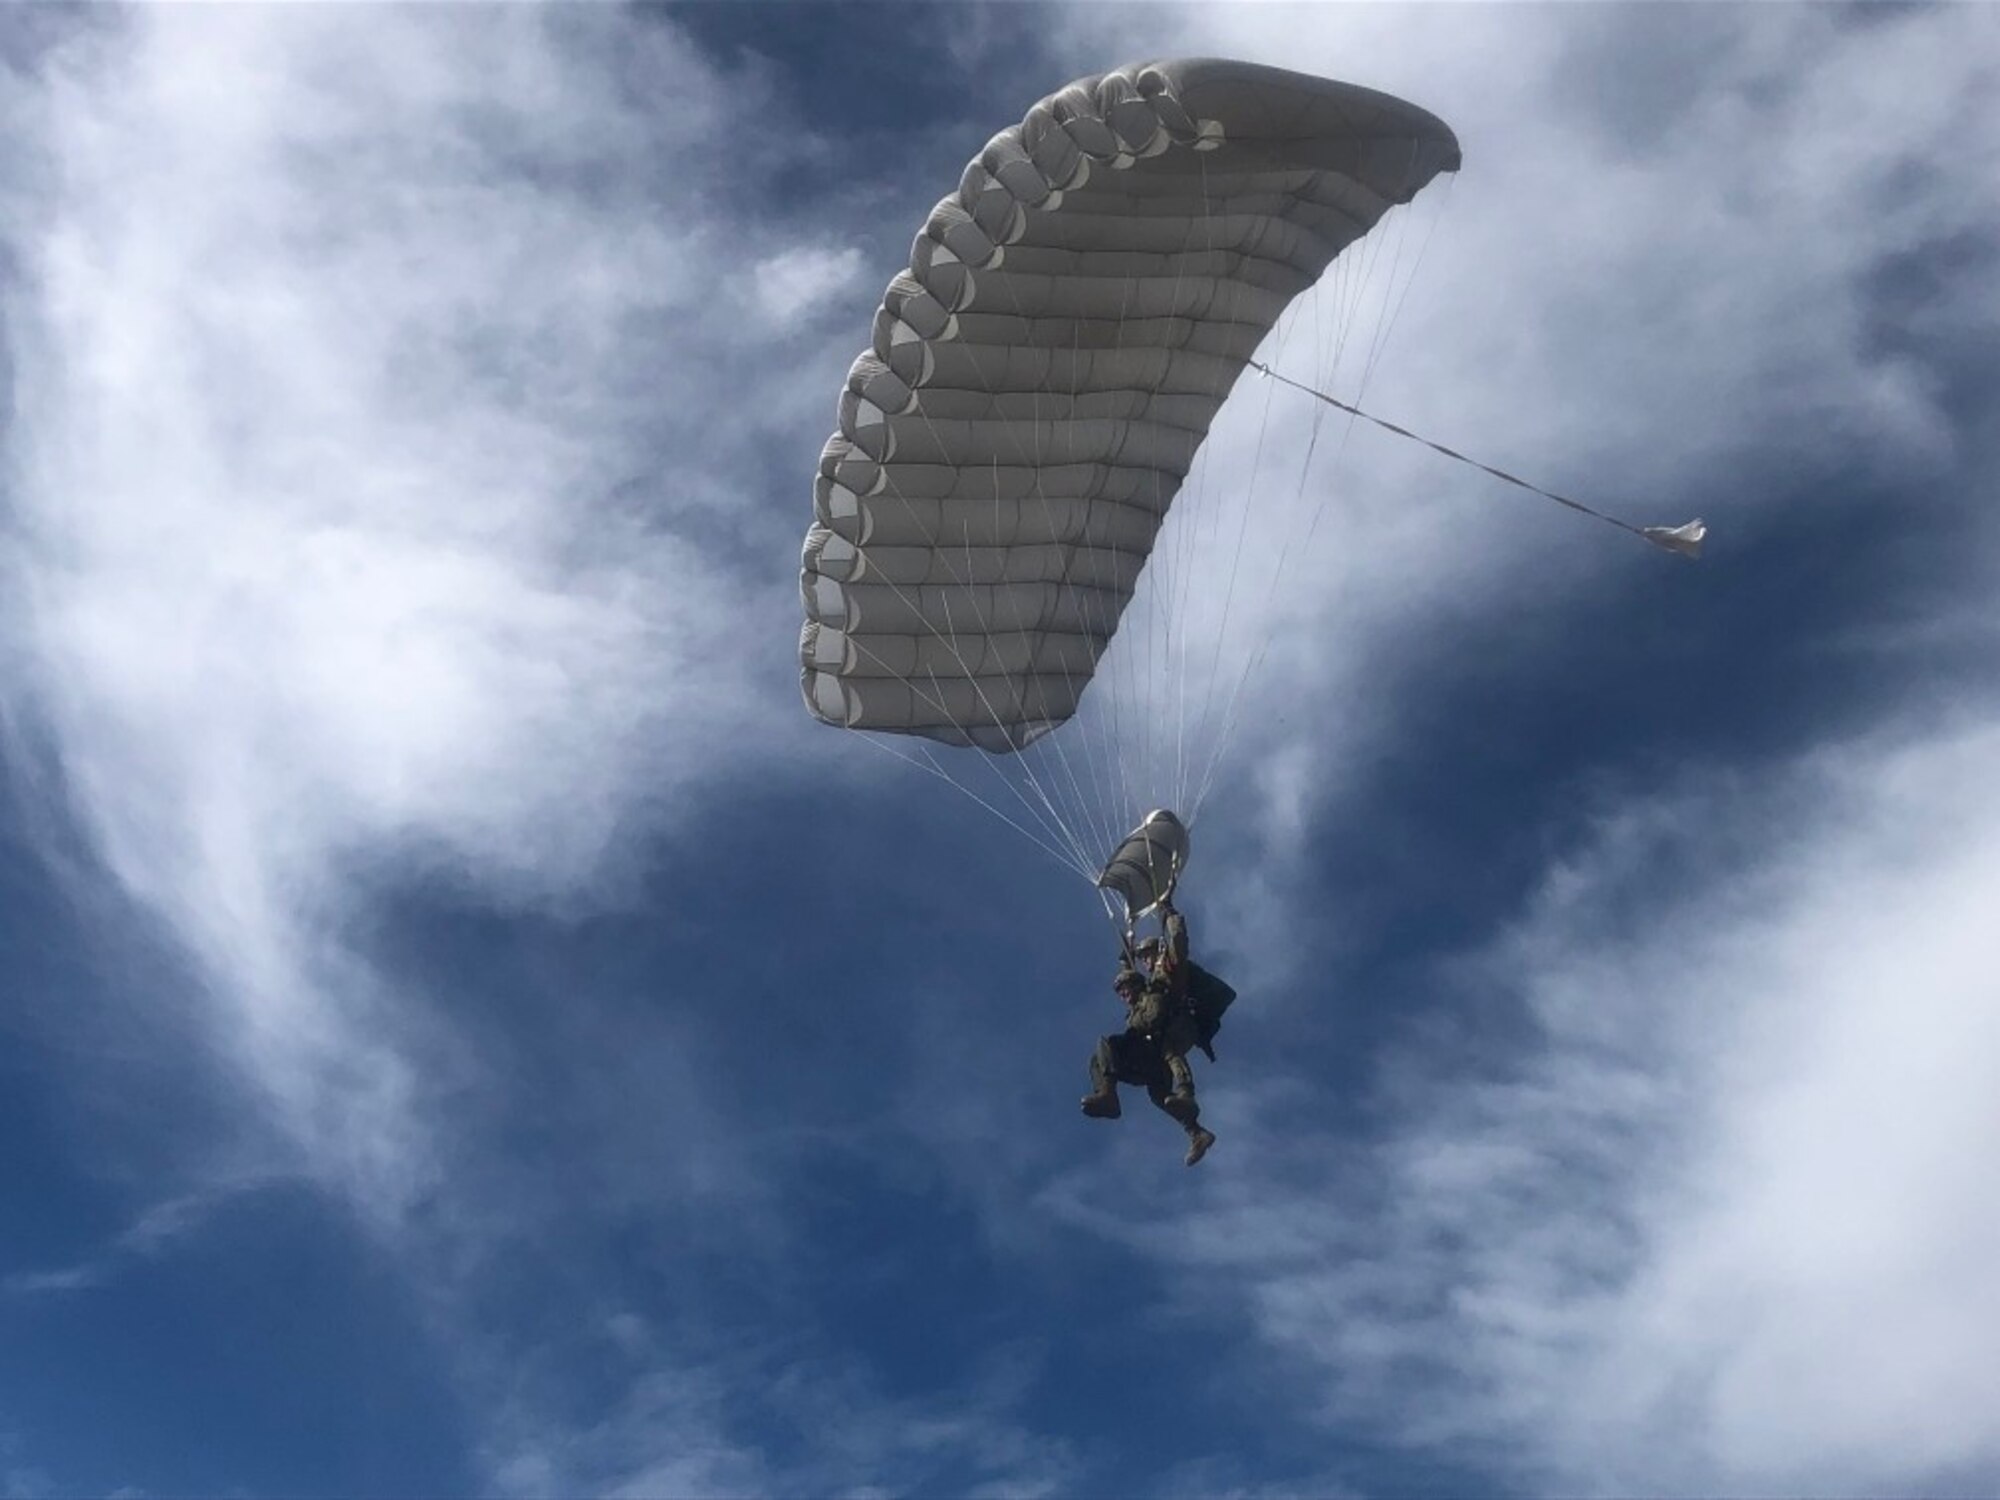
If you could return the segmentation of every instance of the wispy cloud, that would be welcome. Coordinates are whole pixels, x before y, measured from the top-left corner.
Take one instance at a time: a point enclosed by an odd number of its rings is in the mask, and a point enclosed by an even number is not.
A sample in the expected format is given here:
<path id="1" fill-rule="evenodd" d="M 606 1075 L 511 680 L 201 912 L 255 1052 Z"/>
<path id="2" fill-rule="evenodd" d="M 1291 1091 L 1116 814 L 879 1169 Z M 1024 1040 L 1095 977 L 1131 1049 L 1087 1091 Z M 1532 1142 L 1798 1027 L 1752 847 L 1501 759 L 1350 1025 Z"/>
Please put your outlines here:
<path id="1" fill-rule="evenodd" d="M 1990 1002 L 1991 908 L 2000 891 L 2000 812 L 1986 784 L 2000 733 L 1989 721 L 1924 744 L 1857 744 L 1816 754 L 1766 783 L 1685 786 L 1618 800 L 1585 845 L 1553 870 L 1516 924 L 1436 979 L 1464 998 L 1463 1016 L 1518 1002 L 1535 1024 L 1529 1043 L 1465 1047 L 1433 1024 L 1414 1028 L 1382 1063 L 1371 1112 L 1383 1136 L 1374 1146 L 1252 1125 L 1220 1201 L 1162 1234 L 1128 1235 L 1119 1199 L 1089 1213 L 1065 1195 L 1066 1212 L 1239 1300 L 1272 1345 L 1318 1370 L 1323 1407 L 1425 1449 L 1510 1450 L 1526 1482 L 1576 1492 L 1872 1493 L 1989 1485 L 2000 1451 L 1982 1336 L 2000 1297 L 2000 1203 L 1981 1169 L 2000 1034 Z M 1707 829 L 1739 830 L 1721 859 Z M 1257 1116 L 1251 1101 L 1230 1096 L 1230 1114 Z"/>
<path id="2" fill-rule="evenodd" d="M 17 1272 L 0 1279 L 0 1292 L 16 1296 L 74 1292 L 98 1286 L 112 1279 L 124 1266 L 163 1254 L 195 1233 L 217 1210 L 260 1184 L 245 1183 L 198 1194 L 186 1195 L 151 1206 L 96 1254 L 70 1265 L 39 1271 Z"/>
<path id="3" fill-rule="evenodd" d="M 829 294 L 851 290 L 862 268 L 861 251 L 851 246 L 836 250 L 802 247 L 786 250 L 759 263 L 754 270 L 755 285 L 764 316 L 781 326 L 791 324 L 810 308 L 826 303 Z"/>
<path id="4" fill-rule="evenodd" d="M 1999 1297 L 2000 1199 L 1978 1176 L 2000 1046 L 1989 1003 L 2000 837 L 1991 682 L 1927 654 L 1994 628 L 1989 469 L 1957 340 L 1909 312 L 1895 289 L 1914 276 L 1978 327 L 1993 322 L 1992 279 L 1958 272 L 1957 244 L 1993 242 L 1992 197 L 1967 188 L 2000 152 L 1987 16 L 1950 11 L 1865 27 L 1841 10 L 1646 15 L 1460 14 L 1445 31 L 1384 12 L 1342 12 L 1305 31 L 1288 11 L 1177 12 L 1185 30 L 1162 50 L 1249 54 L 1392 88 L 1444 111 L 1467 144 L 1467 167 L 1374 389 L 1382 410 L 1503 462 L 1710 516 L 1720 548 L 1813 527 L 1855 484 L 1897 494 L 1959 549 L 1932 574 L 1883 557 L 1871 587 L 1909 597 L 1912 625 L 1799 643 L 1801 650 L 1895 652 L 1910 672 L 1874 682 L 1873 720 L 1850 700 L 1772 730 L 1785 750 L 1663 773 L 1658 762 L 1588 767 L 1594 820 L 1523 830 L 1551 851 L 1538 887 L 1504 929 L 1423 967 L 1430 1000 L 1366 1066 L 1365 1135 L 1323 1125 L 1326 1079 L 1307 1073 L 1214 1083 L 1228 1175 L 1204 1185 L 1207 1207 L 1145 1230 L 1138 1187 L 1085 1168 L 1052 1184 L 1044 1204 L 1253 1318 L 1273 1401 L 1298 1391 L 1331 1436 L 1364 1427 L 1421 1450 L 1505 1462 L 1523 1484 L 1570 1493 L 1984 1492 L 2000 1469 L 2000 1424 L 1976 1345 Z M 1341 910 L 1293 908 L 1285 873 L 1365 809 L 1375 758 L 1413 753 L 1399 706 L 1422 698 L 1406 675 L 1450 654 L 1507 649 L 1509 613 L 1565 593 L 1671 586 L 1498 505 L 1390 459 L 1371 463 L 1368 488 L 1421 508 L 1399 528 L 1364 507 L 1341 540 L 1362 553 L 1314 595 L 1321 632 L 1273 661 L 1262 736 L 1240 773 L 1270 831 L 1261 846 L 1208 844 L 1203 872 L 1263 968 L 1339 959 Z M 1700 54 L 1668 96 L 1616 88 L 1662 46 Z M 1098 45 L 1122 22 L 1085 9 L 1070 24 Z"/>
<path id="5" fill-rule="evenodd" d="M 784 160 L 789 126 L 750 78 L 722 79 L 667 25 L 606 12 L 156 11 L 79 24 L 17 71 L 2 111 L 17 149 L 4 183 L 4 315 L 14 394 L 7 435 L 8 715 L 60 768 L 49 780 L 111 876 L 193 961 L 199 1029 L 245 1085 L 263 1170 L 309 1175 L 398 1242 L 440 1323 L 474 1303 L 495 1243 L 559 1211 L 560 1193 L 495 1182 L 473 1137 L 504 1106 L 470 1031 L 478 1008 L 387 971 L 366 946 L 382 895 L 429 881 L 498 907 L 568 915 L 629 901 L 645 860 L 702 808 L 718 779 L 745 775 L 804 731 L 791 684 L 793 589 L 770 544 L 795 547 L 802 512 L 767 504 L 767 434 L 826 408 L 844 353 L 770 359 L 800 331 L 764 317 L 853 267 L 736 184 L 745 151 Z M 18 1279 L 18 1292 L 81 1288 L 170 1238 L 173 1215 L 150 1218 L 99 1260 Z M 503 1380 L 509 1361 L 465 1328 L 464 1371 Z"/>
<path id="6" fill-rule="evenodd" d="M 1991 199 L 1966 187 L 2000 164 L 1986 18 L 1964 10 L 1863 27 L 1845 10 L 1468 14 L 1449 25 L 1389 11 L 1329 11 L 1304 28 L 1288 10 L 1222 7 L 1171 11 L 1145 46 L 1167 52 L 1249 56 L 1387 88 L 1444 112 L 1466 146 L 1465 170 L 1416 206 L 1441 216 L 1363 403 L 1467 451 L 1652 522 L 1707 515 L 1719 554 L 1774 534 L 1806 536 L 1857 481 L 1934 493 L 1963 484 L 1968 434 L 1947 402 L 1958 339 L 1942 335 L 1902 289 L 1925 282 L 1972 327 L 1994 321 L 1996 284 L 1953 247 L 1993 241 Z M 1331 809 L 1399 728 L 1380 708 L 1450 640 L 1502 642 L 1523 606 L 1668 593 L 1685 580 L 1615 537 L 1361 428 L 1337 442 L 1338 426 L 1322 437 L 1308 486 L 1326 510 L 1259 624 L 1275 638 L 1247 713 L 1266 764 L 1236 768 L 1235 785 L 1259 788 L 1272 827 L 1298 828 L 1294 812 Z M 1260 471 L 1250 553 L 1297 540 L 1299 510 L 1282 502 L 1315 412 L 1304 398 L 1272 402 L 1254 380 L 1237 392 L 1204 465 L 1234 490 Z M 1078 55 L 1114 55 L 1135 43 L 1121 12 L 1082 7 L 1066 20 Z M 1278 363 L 1311 367 L 1305 339 Z"/>
<path id="7" fill-rule="evenodd" d="M 202 1017 L 275 1130 L 265 1170 L 308 1172 L 391 1237 L 479 1411 L 487 1474 L 509 1492 L 1075 1488 L 1097 1469 L 1025 1415 L 1038 1357 L 1003 1358 L 922 1399 L 886 1393 L 863 1356 L 824 1347 L 806 1307 L 762 1311 L 797 1334 L 741 1352 L 698 1291 L 636 1292 L 597 1243 L 629 1232 L 693 1279 L 702 1253 L 781 1257 L 794 1138 L 752 1142 L 672 995 L 641 1017 L 579 998 L 529 1046 L 594 1058 L 527 1112 L 571 1153 L 556 1170 L 508 1157 L 481 1134 L 524 1106 L 471 1005 L 385 967 L 368 943 L 373 901 L 428 880 L 487 906 L 566 918 L 616 905 L 731 780 L 782 765 L 809 733 L 792 688 L 790 559 L 806 514 L 804 471 L 865 323 L 837 332 L 812 309 L 876 278 L 847 226 L 757 201 L 763 172 L 813 148 L 761 72 L 719 73 L 659 18 L 604 11 L 180 10 L 121 12 L 41 51 L 0 106 L 9 362 L 6 711 L 47 743 L 103 864 L 195 961 Z M 1333 1431 L 1501 1452 L 1529 1481 L 1576 1490 L 1910 1488 L 1991 1467 L 1997 1442 L 1970 1332 L 1995 1323 L 1993 1195 L 1967 1174 L 1996 1044 L 1977 1004 L 1996 874 L 1989 704 L 1966 692 L 1958 710 L 1829 746 L 1804 722 L 1765 767 L 1719 763 L 1664 785 L 1627 764 L 1591 768 L 1598 815 L 1549 832 L 1551 862 L 1510 923 L 1425 971 L 1476 1018 L 1499 996 L 1535 1038 L 1494 1052 L 1440 1017 L 1367 1060 L 1374 1138 L 1300 1128 L 1321 1084 L 1305 1072 L 1215 1089 L 1226 1137 L 1171 1239 L 1112 1212 L 1137 1131 L 1071 1177 L 984 1084 L 901 1130 L 945 1161 L 1007 1255 L 1083 1227 L 1247 1316 L 1258 1394 Z M 1698 80 L 1668 98 L 1579 96 L 1570 84 L 1648 41 L 1649 20 L 1380 10 L 1121 12 L 1052 14 L 1048 44 L 1094 62 L 1174 49 L 1252 55 L 1394 88 L 1449 115 L 1469 151 L 1369 399 L 1471 451 L 1749 539 L 1810 523 L 1800 495 L 1843 478 L 1965 485 L 1966 440 L 1935 352 L 1882 295 L 1900 258 L 1989 232 L 1996 131 L 1976 11 L 1906 12 L 1862 35 L 1837 11 L 1682 12 L 1705 46 Z M 1295 911 L 1295 877 L 1413 736 L 1399 706 L 1442 639 L 1500 651 L 1515 610 L 1676 578 L 1439 476 L 1430 459 L 1346 442 L 1368 485 L 1331 489 L 1331 431 L 1311 473 L 1338 501 L 1289 595 L 1260 601 L 1276 640 L 1202 861 L 1210 923 L 1266 981 L 1311 930 L 1320 954 L 1347 951 L 1341 913 Z M 1206 461 L 1221 493 L 1261 462 L 1301 473 L 1313 414 L 1251 384 Z M 15 1278 L 18 1294 L 76 1289 L 187 1231 L 171 1203 L 99 1258 Z M 1990 589 L 1875 646 L 1991 634 Z M 1170 1471 L 1167 1488 L 1259 1491 L 1259 1476 L 1218 1459 Z M 964 1046 L 933 997 L 905 1012 L 912 1047 Z M 536 1305 L 596 1313 L 523 1325 L 514 1258 L 545 1274 Z M 1943 301 L 1990 324 L 1994 282 L 1962 275 Z M 1253 510 L 1248 547 L 1267 563 L 1290 539 Z M 912 221 L 948 182 L 911 189 Z"/>
<path id="8" fill-rule="evenodd" d="M 616 1400 L 600 1408 L 587 1426 L 548 1419 L 553 1406 L 535 1398 L 510 1407 L 496 1424 L 489 1468 L 508 1493 L 541 1494 L 584 1490 L 625 1496 L 766 1493 L 903 1494 L 917 1492 L 1034 1495 L 1071 1492 L 1086 1469 L 1071 1444 L 1044 1436 L 1022 1421 L 1018 1409 L 1032 1392 L 1038 1362 L 1024 1351 L 1003 1349 L 964 1373 L 959 1391 L 900 1397 L 883 1392 L 866 1363 L 846 1353 L 813 1349 L 810 1337 L 767 1335 L 705 1357 L 689 1358 L 688 1339 L 627 1312 L 605 1333 L 633 1374 Z"/>
<path id="9" fill-rule="evenodd" d="M 397 1001 L 348 949 L 342 913 L 350 880 L 394 859 L 509 900 L 566 903 L 614 883 L 635 838 L 679 818 L 690 786 L 730 759 L 780 700 L 745 683 L 747 623 L 780 589 L 742 581 L 700 535 L 749 426 L 708 421 L 699 362 L 729 338 L 727 224 L 672 212 L 676 193 L 700 201 L 700 174 L 625 195 L 590 181 L 596 163 L 636 185 L 659 153 L 708 145 L 719 89 L 665 28 L 635 30 L 627 65 L 679 91 L 670 117 L 601 87 L 609 39 L 595 23 L 523 14 L 385 17 L 159 12 L 80 32 L 45 62 L 30 142 L 48 168 L 16 186 L 8 324 L 19 393 L 13 427 L 16 614 L 36 653 L 20 683 L 56 730 L 64 776 L 108 863 L 130 891 L 162 913 L 215 980 L 221 1019 L 283 1115 L 363 1193 L 404 1199 L 415 1107 Z"/>

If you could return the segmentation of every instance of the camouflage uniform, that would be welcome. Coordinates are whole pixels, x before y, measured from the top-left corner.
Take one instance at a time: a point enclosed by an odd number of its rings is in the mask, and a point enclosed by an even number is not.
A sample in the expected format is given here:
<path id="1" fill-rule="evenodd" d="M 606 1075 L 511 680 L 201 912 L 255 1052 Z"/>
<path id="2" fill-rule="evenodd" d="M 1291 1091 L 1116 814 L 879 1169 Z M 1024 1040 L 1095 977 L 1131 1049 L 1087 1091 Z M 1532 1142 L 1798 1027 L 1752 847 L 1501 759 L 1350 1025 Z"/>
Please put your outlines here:
<path id="1" fill-rule="evenodd" d="M 1153 1104 L 1179 1122 L 1189 1137 L 1188 1165 L 1199 1161 L 1215 1138 L 1201 1126 L 1188 1053 L 1199 1044 L 1198 1029 L 1188 1001 L 1186 920 L 1170 909 L 1165 916 L 1165 942 L 1153 938 L 1140 947 L 1142 959 L 1151 957 L 1150 976 L 1123 965 L 1115 982 L 1128 1008 L 1125 1032 L 1101 1037 L 1090 1063 L 1093 1091 L 1083 1102 L 1084 1113 L 1101 1118 L 1117 1118 L 1121 1112 L 1115 1088 L 1121 1082 L 1144 1086 Z"/>
<path id="2" fill-rule="evenodd" d="M 1169 907 L 1164 918 L 1165 937 L 1141 945 L 1141 955 L 1153 954 L 1153 974 L 1141 996 L 1146 1031 L 1156 1039 L 1172 1081 L 1171 1097 L 1177 1104 L 1176 1119 L 1184 1112 L 1190 1125 L 1198 1112 L 1194 1097 L 1194 1077 L 1188 1055 L 1200 1042 L 1188 991 L 1189 949 L 1185 918 Z"/>

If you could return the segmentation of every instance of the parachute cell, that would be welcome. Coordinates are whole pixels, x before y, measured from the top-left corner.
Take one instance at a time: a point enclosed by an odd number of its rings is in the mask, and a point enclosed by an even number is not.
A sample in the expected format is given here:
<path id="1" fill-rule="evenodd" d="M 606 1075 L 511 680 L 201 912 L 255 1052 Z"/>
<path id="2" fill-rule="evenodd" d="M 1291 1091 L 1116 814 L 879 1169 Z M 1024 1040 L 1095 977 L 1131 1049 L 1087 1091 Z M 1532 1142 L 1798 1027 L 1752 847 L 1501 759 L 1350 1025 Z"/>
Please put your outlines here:
<path id="1" fill-rule="evenodd" d="M 1345 248 L 1461 158 L 1451 130 L 1424 110 L 1372 90 L 1251 64 L 1201 59 L 1130 65 L 1059 89 L 986 145 L 916 236 L 909 269 L 892 280 L 875 320 L 873 346 L 852 365 L 819 470 L 802 571 L 801 683 L 810 712 L 835 726 L 912 734 L 996 752 L 1020 750 L 1072 716 L 1123 613 L 1169 509 L 1224 398 L 1279 315 Z"/>

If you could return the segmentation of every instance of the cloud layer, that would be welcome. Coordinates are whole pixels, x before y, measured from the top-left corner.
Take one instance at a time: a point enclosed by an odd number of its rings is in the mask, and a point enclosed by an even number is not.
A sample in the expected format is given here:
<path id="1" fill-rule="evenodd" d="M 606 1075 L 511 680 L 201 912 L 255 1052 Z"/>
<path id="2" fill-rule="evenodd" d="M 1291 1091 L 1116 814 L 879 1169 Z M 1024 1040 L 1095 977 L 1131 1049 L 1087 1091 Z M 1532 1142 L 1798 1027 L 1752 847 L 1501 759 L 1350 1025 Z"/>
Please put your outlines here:
<path id="1" fill-rule="evenodd" d="M 1771 728 L 1754 758 L 1588 765 L 1538 831 L 1549 851 L 1533 894 L 1495 931 L 1420 967 L 1426 998 L 1368 1069 L 1365 1135 L 1310 1124 L 1324 1075 L 1265 1080 L 1229 1107 L 1259 1123 L 1223 1146 L 1255 1161 L 1167 1233 L 1128 1233 L 1137 1200 L 1087 1210 L 1063 1188 L 1060 1210 L 1174 1269 L 1168 1283 L 1233 1290 L 1274 1355 L 1310 1370 L 1329 1432 L 1369 1426 L 1420 1452 L 1495 1456 L 1529 1488 L 1592 1493 L 1857 1493 L 1990 1489 L 2000 1468 L 2000 1430 L 1975 1331 L 1992 1320 L 2000 1200 L 1978 1171 L 2000 1045 L 1992 1013 L 1990 910 L 2000 891 L 1993 682 L 1884 625 L 1800 639 L 1804 671 L 1846 690 Z M 1381 410 L 1504 463 L 1524 451 L 1710 517 L 1718 560 L 1832 521 L 1870 489 L 1903 518 L 1902 552 L 1875 553 L 1863 532 L 1814 589 L 1855 588 L 1853 615 L 1932 614 L 1946 596 L 1953 639 L 1992 630 L 1991 444 L 1967 412 L 1992 413 L 1991 371 L 1969 364 L 1962 330 L 1993 323 L 1992 279 L 1966 273 L 1962 246 L 1994 242 L 1991 196 L 1968 189 L 2000 149 L 1986 17 L 1966 12 L 1881 19 L 1821 11 L 1454 15 L 1449 29 L 1379 12 L 1341 13 L 1310 37 L 1270 11 L 1194 15 L 1168 50 L 1267 53 L 1282 30 L 1296 65 L 1367 78 L 1440 108 L 1467 141 L 1467 168 L 1377 388 Z M 1341 636 L 1377 685 L 1433 664 L 1430 621 L 1533 640 L 1508 612 L 1606 574 L 1538 524 L 1454 515 L 1419 540 L 1440 567 L 1358 569 Z M 1366 818 L 1337 768 L 1371 747 L 1348 727 L 1328 758 L 1290 746 L 1267 760 L 1260 782 L 1294 828 L 1301 808 Z M 1352 676 L 1335 654 L 1291 664 L 1326 681 Z M 1074 24 L 1095 40 L 1121 24 L 1084 12 Z M 1633 568 L 1620 588 L 1667 590 Z M 1653 75 L 1664 92 L 1615 85 Z"/>
<path id="2" fill-rule="evenodd" d="M 832 754 L 794 703 L 791 576 L 809 466 L 886 261 L 948 181 L 910 183 L 901 164 L 848 180 L 840 123 L 800 106 L 778 65 L 706 56 L 663 12 L 134 10 L 75 26 L 11 67 L 5 176 L 7 714 L 12 768 L 185 960 L 167 991 L 250 1096 L 249 1157 L 175 1185 L 105 1257 L 9 1281 L 15 1294 L 73 1290 L 196 1236 L 183 1205 L 280 1171 L 322 1183 L 395 1251 L 476 1412 L 483 1471 L 509 1492 L 1090 1486 L 1126 1458 L 1036 1401 L 1090 1341 L 1056 1322 L 968 1343 L 955 1378 L 914 1397 L 840 1334 L 815 1258 L 850 1186 L 982 1267 L 1075 1295 L 1089 1243 L 1212 1384 L 1236 1377 L 1324 1489 L 1363 1437 L 1537 1490 L 1834 1494 L 1992 1489 L 2000 1443 L 1979 1335 L 2000 1320 L 2000 1198 L 1976 1172 L 1999 1067 L 1989 913 L 2000 893 L 1993 563 L 1990 328 L 2000 127 L 1981 11 L 1039 11 L 1034 46 L 969 14 L 957 39 L 968 75 L 1047 53 L 1050 85 L 1119 57 L 1205 51 L 1275 60 L 1400 91 L 1448 117 L 1468 147 L 1366 402 L 1477 455 L 1669 523 L 1706 513 L 1716 547 L 1692 574 L 1403 450 L 1248 384 L 1203 464 L 1218 500 L 1261 466 L 1326 518 L 1256 617 L 1272 642 L 1202 840 L 1202 934 L 1256 990 L 1208 1095 L 1225 1139 L 1186 1196 L 1165 1200 L 1146 1119 L 1079 1154 L 1072 1121 L 1023 1124 L 1050 1045 L 1096 1023 L 1018 1005 L 949 1080 L 901 1075 L 964 1052 L 965 946 L 1006 956 L 1010 997 L 1083 963 L 1049 893 L 970 913 L 1006 859 L 904 846 L 907 786 L 879 757 Z M 623 919 L 665 930 L 633 966 L 535 968 L 560 935 Z M 1267 1477 L 1233 1452 L 1148 1456 L 1160 1488 L 1255 1490 Z M 788 801 L 808 775 L 883 810 L 874 846 L 850 807 L 802 830 Z M 1250 575 L 1270 578 L 1298 523 L 1280 507 L 1249 512 Z M 1031 101 L 969 99 L 965 152 Z M 798 992 L 806 963 L 840 980 L 843 1030 Z M 1569 715 L 1570 743 L 1529 740 L 1508 703 Z M 1466 786 L 1502 833 L 1481 845 L 1443 809 Z M 402 910 L 429 911 L 456 942 L 396 949 Z M 790 868 L 815 836 L 843 862 L 832 891 Z M 759 907 L 773 886 L 816 901 L 800 934 Z M 1327 375 L 1307 312 L 1279 364 Z M 867 929 L 854 889 L 874 882 L 893 917 Z M 778 830 L 722 820 L 745 788 Z M 721 859 L 717 841 L 757 833 L 770 854 Z M 1567 702 L 1571 669 L 1608 699 Z M 672 912 L 640 911 L 659 872 Z"/>
<path id="3" fill-rule="evenodd" d="M 703 529 L 746 508 L 726 480 L 755 424 L 716 433 L 686 402 L 735 335 L 727 297 L 731 225 L 704 212 L 701 173 L 649 190 L 658 159 L 712 149 L 723 87 L 662 27 L 622 34 L 555 16 L 344 18 L 135 14 L 73 39 L 46 63 L 35 140 L 43 167 L 18 185 L 9 328 L 18 389 L 12 443 L 19 621 L 37 647 L 28 689 L 59 733 L 64 780 L 118 878 L 191 945 L 284 1105 L 296 1115 L 399 1109 L 396 1056 L 353 1070 L 385 1082 L 341 1084 L 322 1072 L 378 1025 L 383 1000 L 342 957 L 342 889 L 379 862 L 417 860 L 500 899 L 561 903 L 612 877 L 637 836 L 675 821 L 689 785 L 772 733 L 749 626 L 783 595 L 725 562 Z M 638 79 L 680 101 L 664 115 L 628 92 Z M 378 1098 L 321 1099 L 351 1086 Z"/>

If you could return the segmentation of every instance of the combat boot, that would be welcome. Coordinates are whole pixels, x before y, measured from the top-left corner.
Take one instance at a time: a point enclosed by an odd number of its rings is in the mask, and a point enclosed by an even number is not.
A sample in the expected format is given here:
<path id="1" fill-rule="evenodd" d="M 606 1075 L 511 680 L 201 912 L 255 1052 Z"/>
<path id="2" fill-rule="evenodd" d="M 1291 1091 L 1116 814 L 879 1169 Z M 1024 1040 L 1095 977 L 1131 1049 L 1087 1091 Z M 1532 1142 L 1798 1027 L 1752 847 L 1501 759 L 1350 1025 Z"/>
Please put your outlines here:
<path id="1" fill-rule="evenodd" d="M 1118 1119 L 1123 1112 L 1114 1083 L 1106 1082 L 1081 1100 L 1081 1112 L 1088 1117 L 1102 1119 Z"/>
<path id="2" fill-rule="evenodd" d="M 1197 1125 L 1189 1131 L 1189 1146 L 1184 1160 L 1186 1165 L 1191 1167 L 1201 1161 L 1216 1139 L 1214 1133 Z"/>

